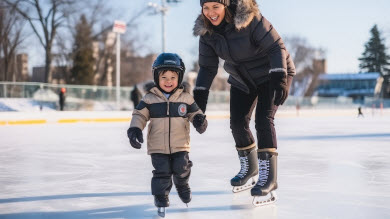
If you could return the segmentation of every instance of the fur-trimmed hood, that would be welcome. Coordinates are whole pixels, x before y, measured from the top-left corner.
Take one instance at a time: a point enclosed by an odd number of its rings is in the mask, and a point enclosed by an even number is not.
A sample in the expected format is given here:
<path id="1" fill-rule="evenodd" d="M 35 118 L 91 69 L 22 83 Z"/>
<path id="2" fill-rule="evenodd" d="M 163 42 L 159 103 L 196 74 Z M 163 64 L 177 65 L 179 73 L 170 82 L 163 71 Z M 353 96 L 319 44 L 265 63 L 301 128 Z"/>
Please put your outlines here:
<path id="1" fill-rule="evenodd" d="M 237 4 L 236 10 L 234 16 L 234 23 L 236 30 L 240 30 L 248 26 L 256 16 L 259 20 L 261 17 L 260 11 L 256 2 L 256 0 L 236 0 Z M 193 32 L 194 36 L 202 36 L 206 34 L 207 32 L 211 32 L 211 30 L 206 27 L 205 28 L 204 22 L 202 17 L 201 13 L 196 20 L 194 28 L 193 27 Z"/>

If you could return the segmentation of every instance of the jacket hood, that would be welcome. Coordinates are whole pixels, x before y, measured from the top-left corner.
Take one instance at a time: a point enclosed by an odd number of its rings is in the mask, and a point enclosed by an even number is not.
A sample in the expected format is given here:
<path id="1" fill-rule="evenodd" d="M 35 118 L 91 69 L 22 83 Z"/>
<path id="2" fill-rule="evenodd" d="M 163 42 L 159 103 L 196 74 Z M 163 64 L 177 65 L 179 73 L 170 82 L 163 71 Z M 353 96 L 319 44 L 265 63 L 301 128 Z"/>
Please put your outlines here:
<path id="1" fill-rule="evenodd" d="M 237 31 L 247 27 L 256 16 L 259 20 L 261 17 L 260 11 L 256 2 L 256 0 L 237 0 L 237 4 L 236 9 L 234 16 L 234 25 Z M 212 31 L 205 26 L 203 21 L 202 14 L 200 14 L 197 19 L 196 18 L 194 29 L 193 27 L 193 32 L 194 36 L 202 36 L 206 34 L 207 32 L 211 33 Z"/>

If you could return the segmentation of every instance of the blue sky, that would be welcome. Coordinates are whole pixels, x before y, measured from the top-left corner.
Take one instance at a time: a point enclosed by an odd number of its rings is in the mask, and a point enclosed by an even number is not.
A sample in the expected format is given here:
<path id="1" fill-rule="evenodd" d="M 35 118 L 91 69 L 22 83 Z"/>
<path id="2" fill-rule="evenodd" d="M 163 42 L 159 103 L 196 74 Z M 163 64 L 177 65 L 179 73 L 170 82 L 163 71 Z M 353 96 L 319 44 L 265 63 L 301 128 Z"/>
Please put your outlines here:
<path id="1" fill-rule="evenodd" d="M 302 0 L 257 0 L 262 13 L 274 26 L 282 36 L 299 36 L 305 38 L 313 47 L 320 47 L 326 50 L 328 63 L 328 73 L 358 72 L 358 58 L 364 50 L 364 45 L 369 39 L 369 31 L 374 24 L 378 25 L 383 37 L 387 38 L 386 45 L 390 48 L 390 0 L 328 0 L 324 1 Z M 183 0 L 178 4 L 171 7 L 167 17 L 167 50 L 181 55 L 187 64 L 196 58 L 197 43 L 198 39 L 192 36 L 192 29 L 194 21 L 199 14 L 201 9 L 198 0 Z M 152 16 L 144 14 L 139 20 L 139 30 L 150 38 L 146 41 L 153 51 L 161 52 L 161 17 L 156 15 Z M 116 19 L 127 19 L 126 13 L 143 8 L 149 2 L 161 4 L 161 0 L 133 0 L 129 1 L 117 0 L 111 0 L 115 7 L 124 10 L 124 15 Z"/>
<path id="2" fill-rule="evenodd" d="M 325 49 L 328 63 L 328 73 L 342 73 L 359 72 L 358 60 L 364 49 L 364 45 L 368 40 L 370 36 L 369 32 L 373 25 L 377 24 L 382 34 L 386 39 L 386 46 L 390 48 L 390 0 L 307 0 L 257 0 L 262 14 L 271 22 L 282 37 L 291 36 L 298 36 L 306 39 L 313 47 Z M 190 67 L 192 62 L 197 59 L 198 38 L 192 36 L 192 30 L 195 20 L 200 13 L 199 0 L 182 0 L 182 2 L 171 6 L 167 16 L 167 51 L 177 53 L 182 56 L 187 66 Z M 141 53 L 153 52 L 157 53 L 161 52 L 161 15 L 151 15 L 146 11 L 138 20 L 138 29 L 134 30 L 129 29 L 126 31 L 137 31 L 141 36 L 145 36 L 144 44 L 150 49 Z M 107 3 L 120 12 L 111 20 L 127 20 L 136 12 L 146 8 L 148 2 L 161 4 L 161 0 L 111 0 Z M 33 50 L 30 55 L 30 67 L 44 63 L 44 59 L 35 55 L 43 53 L 40 47 Z"/>

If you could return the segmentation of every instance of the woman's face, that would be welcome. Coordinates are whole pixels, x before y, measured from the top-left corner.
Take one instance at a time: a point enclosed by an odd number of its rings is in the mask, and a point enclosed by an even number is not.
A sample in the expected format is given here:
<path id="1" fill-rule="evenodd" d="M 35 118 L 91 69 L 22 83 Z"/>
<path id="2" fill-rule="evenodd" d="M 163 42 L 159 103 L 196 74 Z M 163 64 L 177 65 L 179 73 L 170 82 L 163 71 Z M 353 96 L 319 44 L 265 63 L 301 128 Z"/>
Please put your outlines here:
<path id="1" fill-rule="evenodd" d="M 204 16 L 215 26 L 219 25 L 223 20 L 225 16 L 225 9 L 224 5 L 216 2 L 206 2 L 208 3 L 204 3 L 203 6 L 202 11 Z"/>

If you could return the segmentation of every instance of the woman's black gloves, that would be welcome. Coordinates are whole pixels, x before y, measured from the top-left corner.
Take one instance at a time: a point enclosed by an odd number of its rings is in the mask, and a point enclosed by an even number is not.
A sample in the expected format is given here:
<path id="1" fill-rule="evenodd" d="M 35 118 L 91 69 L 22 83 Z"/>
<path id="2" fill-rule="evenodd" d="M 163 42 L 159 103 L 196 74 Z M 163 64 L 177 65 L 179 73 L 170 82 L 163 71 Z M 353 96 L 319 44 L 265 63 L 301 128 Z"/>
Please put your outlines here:
<path id="1" fill-rule="evenodd" d="M 193 120 L 193 124 L 197 131 L 201 134 L 205 132 L 207 128 L 208 124 L 207 119 L 206 121 L 206 116 L 202 114 L 198 114 L 196 115 L 195 115 Z"/>
<path id="2" fill-rule="evenodd" d="M 127 131 L 127 133 L 130 143 L 133 148 L 139 149 L 141 148 L 141 144 L 139 143 L 143 143 L 143 135 L 141 129 L 140 129 L 137 127 L 130 127 Z"/>
<path id="3" fill-rule="evenodd" d="M 208 99 L 209 94 L 209 90 L 193 90 L 193 93 L 194 99 L 199 108 L 203 111 L 203 113 L 205 112 Z"/>
<path id="4" fill-rule="evenodd" d="M 289 90 L 289 88 L 287 84 L 287 76 L 285 72 L 279 71 L 281 72 L 276 71 L 270 73 L 270 86 L 271 92 L 274 92 L 274 104 L 277 106 L 282 105 L 285 101 L 287 98 Z"/>

